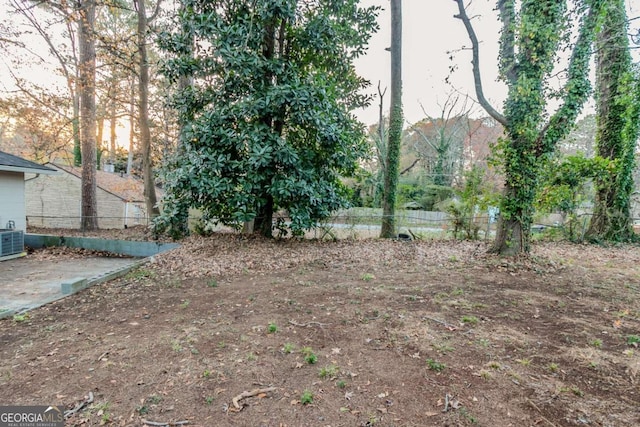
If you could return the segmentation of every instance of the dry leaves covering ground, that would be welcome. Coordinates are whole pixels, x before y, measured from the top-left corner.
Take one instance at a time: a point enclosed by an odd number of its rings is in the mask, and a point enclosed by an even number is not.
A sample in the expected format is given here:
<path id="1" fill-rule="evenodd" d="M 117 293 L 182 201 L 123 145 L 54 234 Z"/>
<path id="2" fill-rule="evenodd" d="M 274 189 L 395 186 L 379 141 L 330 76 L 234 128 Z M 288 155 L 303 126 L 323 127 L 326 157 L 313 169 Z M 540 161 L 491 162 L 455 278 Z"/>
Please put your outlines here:
<path id="1" fill-rule="evenodd" d="M 640 348 L 640 252 L 637 247 L 608 248 L 562 244 L 536 244 L 532 258 L 510 262 L 485 255 L 485 245 L 471 242 L 433 241 L 404 242 L 372 240 L 327 242 L 245 238 L 230 234 L 217 234 L 209 238 L 190 237 L 181 248 L 155 257 L 152 262 L 127 276 L 87 290 L 29 313 L 25 318 L 0 321 L 0 402 L 7 404 L 61 404 L 75 411 L 66 422 L 71 426 L 472 426 L 640 426 Z"/>

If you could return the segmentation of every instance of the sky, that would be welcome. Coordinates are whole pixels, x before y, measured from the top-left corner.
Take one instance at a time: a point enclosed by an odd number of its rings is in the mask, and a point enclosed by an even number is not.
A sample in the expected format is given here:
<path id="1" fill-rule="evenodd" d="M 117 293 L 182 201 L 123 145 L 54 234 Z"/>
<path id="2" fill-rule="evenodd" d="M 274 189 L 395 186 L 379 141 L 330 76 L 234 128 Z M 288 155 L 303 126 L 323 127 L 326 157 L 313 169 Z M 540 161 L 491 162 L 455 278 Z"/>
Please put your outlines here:
<path id="1" fill-rule="evenodd" d="M 475 93 L 471 67 L 471 50 L 463 50 L 471 45 L 462 21 L 453 17 L 457 12 L 457 4 L 452 0 L 402 0 L 403 36 L 403 106 L 406 123 L 414 123 L 425 117 L 422 107 L 431 117 L 439 117 L 448 96 L 453 93 L 468 95 L 475 100 Z M 497 71 L 498 44 L 500 24 L 495 8 L 496 0 L 467 0 L 468 12 L 480 42 L 480 65 L 485 96 L 499 112 L 507 93 L 505 85 L 496 81 Z M 356 69 L 360 75 L 371 81 L 370 92 L 376 94 L 379 80 L 383 89 L 390 86 L 390 53 L 384 50 L 390 46 L 390 25 L 389 0 L 362 0 L 362 6 L 377 5 L 383 7 L 378 20 L 381 29 L 372 37 L 368 54 L 356 61 Z M 377 96 L 368 109 L 356 111 L 357 117 L 367 125 L 378 123 L 379 100 Z M 629 18 L 640 16 L 640 0 L 627 0 Z M 386 90 L 384 112 L 388 115 L 390 90 Z M 630 22 L 634 34 L 640 26 L 640 18 Z M 451 84 L 446 84 L 445 80 L 450 74 L 450 67 L 454 64 L 458 67 L 450 77 Z M 487 114 L 476 104 L 474 116 Z M 634 49 L 635 61 L 640 60 L 640 49 Z M 585 107 L 586 113 L 593 109 L 592 102 Z M 449 60 L 452 51 L 454 61 Z"/>
<path id="2" fill-rule="evenodd" d="M 426 116 L 422 109 L 432 116 L 439 116 L 448 96 L 457 93 L 475 97 L 471 67 L 471 51 L 461 49 L 470 47 L 470 42 L 462 21 L 453 17 L 457 12 L 457 4 L 452 0 L 402 0 L 403 35 L 403 108 L 406 121 L 413 124 Z M 495 0 L 473 0 L 468 16 L 473 16 L 473 23 L 480 42 L 480 60 L 485 94 L 495 107 L 500 107 L 506 95 L 506 87 L 496 82 L 499 28 L 498 16 L 494 10 Z M 389 0 L 362 0 L 362 6 L 376 5 L 383 7 L 378 19 L 380 30 L 372 37 L 367 55 L 358 59 L 356 66 L 357 72 L 371 82 L 371 92 L 377 94 L 378 81 L 382 89 L 390 86 L 390 53 L 384 49 L 390 46 L 390 25 Z M 378 122 L 379 102 L 377 96 L 368 109 L 356 111 L 357 117 L 367 125 Z M 384 112 L 388 115 L 390 90 L 386 90 Z M 452 74 L 450 69 L 454 65 L 458 66 Z M 449 75 L 451 84 L 444 83 Z M 480 114 L 480 107 L 475 108 Z"/>
<path id="3" fill-rule="evenodd" d="M 448 97 L 452 94 L 468 95 L 475 100 L 474 84 L 471 69 L 470 43 L 462 22 L 454 17 L 457 12 L 457 4 L 452 0 L 402 0 L 403 30 L 403 104 L 406 123 L 415 123 L 428 115 L 438 118 Z M 356 111 L 357 117 L 367 125 L 377 123 L 379 104 L 377 93 L 378 81 L 383 89 L 390 87 L 390 53 L 384 49 L 390 46 L 390 25 L 389 0 L 361 0 L 361 6 L 377 5 L 382 7 L 378 20 L 381 29 L 371 38 L 368 54 L 358 59 L 355 65 L 358 73 L 370 81 L 371 85 L 368 92 L 376 96 L 369 108 Z M 480 42 L 480 62 L 485 95 L 499 111 L 506 96 L 506 86 L 496 81 L 497 71 L 498 41 L 500 24 L 495 9 L 496 0 L 467 0 L 468 10 Z M 5 57 L 0 62 L 0 90 L 7 89 L 7 84 L 11 79 L 3 71 L 8 65 Z M 51 73 L 44 72 L 40 68 L 23 77 L 36 80 L 50 80 Z M 630 17 L 637 17 L 640 13 L 640 0 L 627 0 Z M 384 112 L 388 115 L 390 92 L 386 90 Z M 0 0 L 0 15 L 6 16 L 6 0 Z M 482 109 L 476 105 L 473 116 L 485 115 Z M 631 23 L 636 32 L 640 24 L 640 18 Z M 635 49 L 636 60 L 640 60 L 640 49 Z M 46 47 L 40 43 L 40 48 L 46 51 Z M 450 84 L 444 82 L 449 76 Z M 453 64 L 457 68 L 451 72 Z"/>

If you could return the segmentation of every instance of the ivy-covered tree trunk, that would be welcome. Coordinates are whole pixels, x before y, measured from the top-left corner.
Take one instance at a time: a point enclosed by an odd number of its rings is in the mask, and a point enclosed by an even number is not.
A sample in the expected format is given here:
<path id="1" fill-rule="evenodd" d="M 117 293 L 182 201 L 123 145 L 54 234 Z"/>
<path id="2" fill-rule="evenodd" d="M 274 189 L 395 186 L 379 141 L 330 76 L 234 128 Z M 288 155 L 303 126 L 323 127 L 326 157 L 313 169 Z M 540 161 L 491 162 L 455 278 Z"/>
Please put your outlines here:
<path id="1" fill-rule="evenodd" d="M 629 47 L 627 22 L 624 0 L 610 0 L 607 4 L 603 21 L 596 39 L 596 90 L 597 112 L 596 154 L 604 159 L 617 160 L 611 173 L 597 178 L 596 197 L 593 216 L 585 237 L 592 240 L 629 241 L 634 235 L 630 218 L 630 197 L 633 190 L 633 172 L 635 165 L 635 148 L 638 135 L 638 124 L 640 108 L 640 86 L 638 72 L 633 69 Z"/>
<path id="2" fill-rule="evenodd" d="M 383 214 L 380 238 L 397 238 L 395 215 L 396 194 L 398 179 L 399 159 L 403 125 L 402 96 L 402 23 L 401 0 L 391 0 L 391 85 L 390 104 L 391 102 L 389 132 L 384 171 Z"/>
<path id="3" fill-rule="evenodd" d="M 580 5 L 583 11 L 578 22 L 578 37 L 572 47 L 566 82 L 561 92 L 561 107 L 546 121 L 546 110 L 549 100 L 558 96 L 550 91 L 546 83 L 554 69 L 557 58 L 562 49 L 562 43 L 569 39 L 567 22 L 577 20 L 568 9 L 566 1 L 550 0 L 532 1 L 498 0 L 498 9 L 502 23 L 500 46 L 500 75 L 508 87 L 508 94 L 503 113 L 498 112 L 484 96 L 479 68 L 479 43 L 464 6 L 464 0 L 455 0 L 458 5 L 459 13 L 456 17 L 462 20 L 472 43 L 473 57 L 472 61 L 476 92 L 479 102 L 490 115 L 504 126 L 506 136 L 498 145 L 498 154 L 501 161 L 505 177 L 505 189 L 500 206 L 500 215 L 496 238 L 490 251 L 507 256 L 529 253 L 534 198 L 538 183 L 539 172 L 548 155 L 554 151 L 558 141 L 567 135 L 589 94 L 591 89 L 588 78 L 589 62 L 596 23 L 604 0 L 583 0 Z"/>

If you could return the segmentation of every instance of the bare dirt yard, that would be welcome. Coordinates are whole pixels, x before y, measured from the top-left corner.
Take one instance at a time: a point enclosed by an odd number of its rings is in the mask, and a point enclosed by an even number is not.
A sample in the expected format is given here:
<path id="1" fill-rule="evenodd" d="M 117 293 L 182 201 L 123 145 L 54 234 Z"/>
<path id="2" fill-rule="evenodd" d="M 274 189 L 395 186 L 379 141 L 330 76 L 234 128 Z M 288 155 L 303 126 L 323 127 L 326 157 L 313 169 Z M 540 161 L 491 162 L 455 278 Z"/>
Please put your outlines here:
<path id="1" fill-rule="evenodd" d="M 530 259 L 506 260 L 486 255 L 486 246 L 474 242 L 349 240 L 333 242 L 249 239 L 230 234 L 217 234 L 208 238 L 190 237 L 180 249 L 158 256 L 150 263 L 120 279 L 105 283 L 12 319 L 0 320 L 0 404 L 64 405 L 68 411 L 67 426 L 546 426 L 640 426 L 640 248 L 629 246 L 611 248 L 553 243 L 537 243 Z"/>

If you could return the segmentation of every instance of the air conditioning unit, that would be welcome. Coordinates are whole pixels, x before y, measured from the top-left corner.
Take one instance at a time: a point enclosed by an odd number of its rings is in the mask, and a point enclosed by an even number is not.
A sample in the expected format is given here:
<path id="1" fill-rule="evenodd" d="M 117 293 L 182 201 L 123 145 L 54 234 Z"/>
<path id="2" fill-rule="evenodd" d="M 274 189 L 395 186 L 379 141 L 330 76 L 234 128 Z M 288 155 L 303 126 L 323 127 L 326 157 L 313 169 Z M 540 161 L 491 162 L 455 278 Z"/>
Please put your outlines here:
<path id="1" fill-rule="evenodd" d="M 22 231 L 0 229 L 0 257 L 2 257 L 22 253 L 24 250 L 24 232 Z"/>

